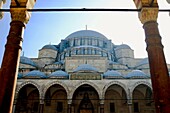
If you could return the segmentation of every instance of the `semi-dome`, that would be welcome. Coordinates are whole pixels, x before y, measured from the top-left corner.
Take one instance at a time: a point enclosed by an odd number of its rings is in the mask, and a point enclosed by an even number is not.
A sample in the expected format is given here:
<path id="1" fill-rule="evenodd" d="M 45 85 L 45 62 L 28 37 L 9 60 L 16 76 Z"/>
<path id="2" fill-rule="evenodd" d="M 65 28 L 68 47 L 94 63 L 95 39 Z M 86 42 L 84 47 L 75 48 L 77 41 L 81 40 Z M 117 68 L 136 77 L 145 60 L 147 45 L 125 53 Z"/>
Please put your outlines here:
<path id="1" fill-rule="evenodd" d="M 39 71 L 40 70 L 34 70 L 32 71 L 31 71 L 25 74 L 24 78 L 46 78 L 46 75 L 44 73 Z"/>
<path id="2" fill-rule="evenodd" d="M 148 78 L 148 77 L 145 73 L 140 70 L 133 70 L 133 71 L 129 73 L 124 77 L 129 78 Z"/>
<path id="3" fill-rule="evenodd" d="M 114 78 L 112 79 L 117 78 L 124 78 L 121 74 L 120 72 L 113 70 L 109 70 L 103 74 L 103 78 L 110 79 L 111 79 Z"/>
<path id="4" fill-rule="evenodd" d="M 47 45 L 46 45 L 41 48 L 44 49 L 51 49 L 56 51 L 58 49 L 53 45 L 49 45 L 51 44 Z"/>
<path id="5" fill-rule="evenodd" d="M 73 33 L 66 37 L 66 40 L 73 38 L 84 37 L 90 37 L 95 38 L 93 37 L 97 38 L 101 38 L 103 40 L 108 40 L 104 35 L 98 32 L 91 30 L 79 30 L 81 31 L 77 31 Z"/>
<path id="6" fill-rule="evenodd" d="M 98 72 L 98 70 L 94 67 L 88 64 L 82 64 L 78 66 L 73 72 L 84 71 L 91 71 Z"/>
<path id="7" fill-rule="evenodd" d="M 69 78 L 68 72 L 67 74 L 65 71 L 59 70 L 57 71 L 56 71 L 50 74 L 49 77 L 50 78 Z"/>
<path id="8" fill-rule="evenodd" d="M 20 62 L 21 64 L 25 64 L 30 65 L 36 67 L 36 64 L 30 59 L 26 57 L 22 56 L 20 58 Z"/>
<path id="9" fill-rule="evenodd" d="M 126 44 L 120 44 L 122 45 L 118 45 L 115 49 L 115 50 L 122 49 L 131 49 L 130 46 L 129 46 Z"/>

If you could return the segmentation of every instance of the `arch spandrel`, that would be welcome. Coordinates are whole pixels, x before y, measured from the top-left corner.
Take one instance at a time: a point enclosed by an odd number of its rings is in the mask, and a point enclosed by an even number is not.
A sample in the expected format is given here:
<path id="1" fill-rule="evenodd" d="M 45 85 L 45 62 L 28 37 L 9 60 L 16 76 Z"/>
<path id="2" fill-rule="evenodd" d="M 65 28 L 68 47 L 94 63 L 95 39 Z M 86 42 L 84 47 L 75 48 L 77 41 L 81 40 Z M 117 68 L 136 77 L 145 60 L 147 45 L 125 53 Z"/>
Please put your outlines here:
<path id="1" fill-rule="evenodd" d="M 66 84 L 63 83 L 59 81 L 53 81 L 55 82 L 51 82 L 44 86 L 43 90 L 42 91 L 42 97 L 44 100 L 45 94 L 50 87 L 54 85 L 58 85 L 62 86 L 65 90 L 67 94 L 67 98 L 68 98 L 69 92 L 70 92 Z"/>
<path id="2" fill-rule="evenodd" d="M 102 99 L 101 91 L 99 87 L 95 84 L 93 82 L 87 81 L 84 81 L 77 83 L 68 96 L 68 99 L 72 99 L 73 95 L 75 92 L 77 88 L 81 87 L 81 86 L 86 84 L 89 85 L 95 89 L 98 94 L 100 100 L 101 99 Z"/>
<path id="3" fill-rule="evenodd" d="M 105 97 L 105 94 L 108 88 L 113 85 L 117 85 L 121 87 L 125 92 L 127 97 L 128 97 L 128 90 L 125 84 L 122 83 L 118 81 L 113 81 L 111 82 L 110 82 L 104 86 L 102 94 L 102 99 L 106 98 Z"/>

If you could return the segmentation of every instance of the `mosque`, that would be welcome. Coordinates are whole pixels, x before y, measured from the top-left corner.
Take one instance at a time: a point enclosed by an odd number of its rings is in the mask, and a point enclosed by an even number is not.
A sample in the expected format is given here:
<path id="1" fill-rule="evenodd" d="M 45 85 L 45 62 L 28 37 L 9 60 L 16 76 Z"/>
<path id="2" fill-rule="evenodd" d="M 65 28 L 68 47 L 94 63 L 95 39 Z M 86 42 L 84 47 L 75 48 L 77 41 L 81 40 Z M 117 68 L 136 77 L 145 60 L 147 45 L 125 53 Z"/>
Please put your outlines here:
<path id="1" fill-rule="evenodd" d="M 148 58 L 134 58 L 134 52 L 132 48 L 126 44 L 116 45 L 109 39 L 99 32 L 91 30 L 80 30 L 69 35 L 57 45 L 51 45 L 51 44 L 43 46 L 39 51 L 38 58 L 30 58 L 23 56 L 20 57 L 17 85 L 15 93 L 15 98 L 13 108 L 14 113 L 155 113 L 155 107 L 153 97 Z M 170 65 L 167 64 L 169 69 Z"/>

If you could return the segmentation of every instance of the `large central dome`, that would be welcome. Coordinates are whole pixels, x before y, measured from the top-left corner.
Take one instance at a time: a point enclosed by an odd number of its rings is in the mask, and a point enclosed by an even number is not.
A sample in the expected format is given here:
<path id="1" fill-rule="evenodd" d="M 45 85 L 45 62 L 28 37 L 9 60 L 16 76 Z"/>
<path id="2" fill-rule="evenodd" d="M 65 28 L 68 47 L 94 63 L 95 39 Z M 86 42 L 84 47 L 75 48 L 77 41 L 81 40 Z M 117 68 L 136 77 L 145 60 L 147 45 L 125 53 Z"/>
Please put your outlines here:
<path id="1" fill-rule="evenodd" d="M 108 40 L 104 35 L 98 32 L 90 30 L 79 30 L 81 31 L 77 31 L 73 33 L 66 37 L 66 40 L 73 38 L 84 37 L 90 37 L 95 38 L 93 37 L 98 38 L 99 38 L 103 40 Z"/>

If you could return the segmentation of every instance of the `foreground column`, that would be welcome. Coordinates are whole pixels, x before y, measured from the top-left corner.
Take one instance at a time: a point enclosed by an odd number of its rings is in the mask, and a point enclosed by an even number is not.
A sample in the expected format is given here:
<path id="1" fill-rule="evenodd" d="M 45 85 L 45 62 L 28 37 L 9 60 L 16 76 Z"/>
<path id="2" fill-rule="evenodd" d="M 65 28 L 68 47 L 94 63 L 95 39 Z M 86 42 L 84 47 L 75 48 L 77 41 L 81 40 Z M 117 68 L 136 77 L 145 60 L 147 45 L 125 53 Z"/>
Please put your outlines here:
<path id="1" fill-rule="evenodd" d="M 0 74 L 0 113 L 12 113 L 12 109 L 15 91 L 17 76 L 18 72 L 19 60 L 21 50 L 23 33 L 25 25 L 28 21 L 30 17 L 30 13 L 27 12 L 27 8 L 32 8 L 35 2 L 35 0 L 28 0 L 30 1 L 25 0 L 19 1 L 19 4 L 16 4 L 14 0 L 11 0 L 11 6 L 10 10 L 12 21 L 11 21 L 9 34 L 7 38 L 7 43 L 6 43 L 4 55 L 1 67 Z"/>
<path id="2" fill-rule="evenodd" d="M 139 1 L 140 0 L 135 0 L 136 7 L 142 10 L 139 13 L 139 18 L 143 25 L 143 26 L 145 32 L 147 48 L 146 49 L 148 53 L 148 56 L 150 68 L 151 78 L 153 90 L 154 98 L 156 109 L 156 113 L 170 113 L 170 85 L 168 72 L 167 65 L 165 59 L 163 50 L 163 46 L 161 42 L 161 37 L 159 33 L 157 21 L 158 11 L 158 5 L 156 0 L 150 1 L 143 0 Z"/>

